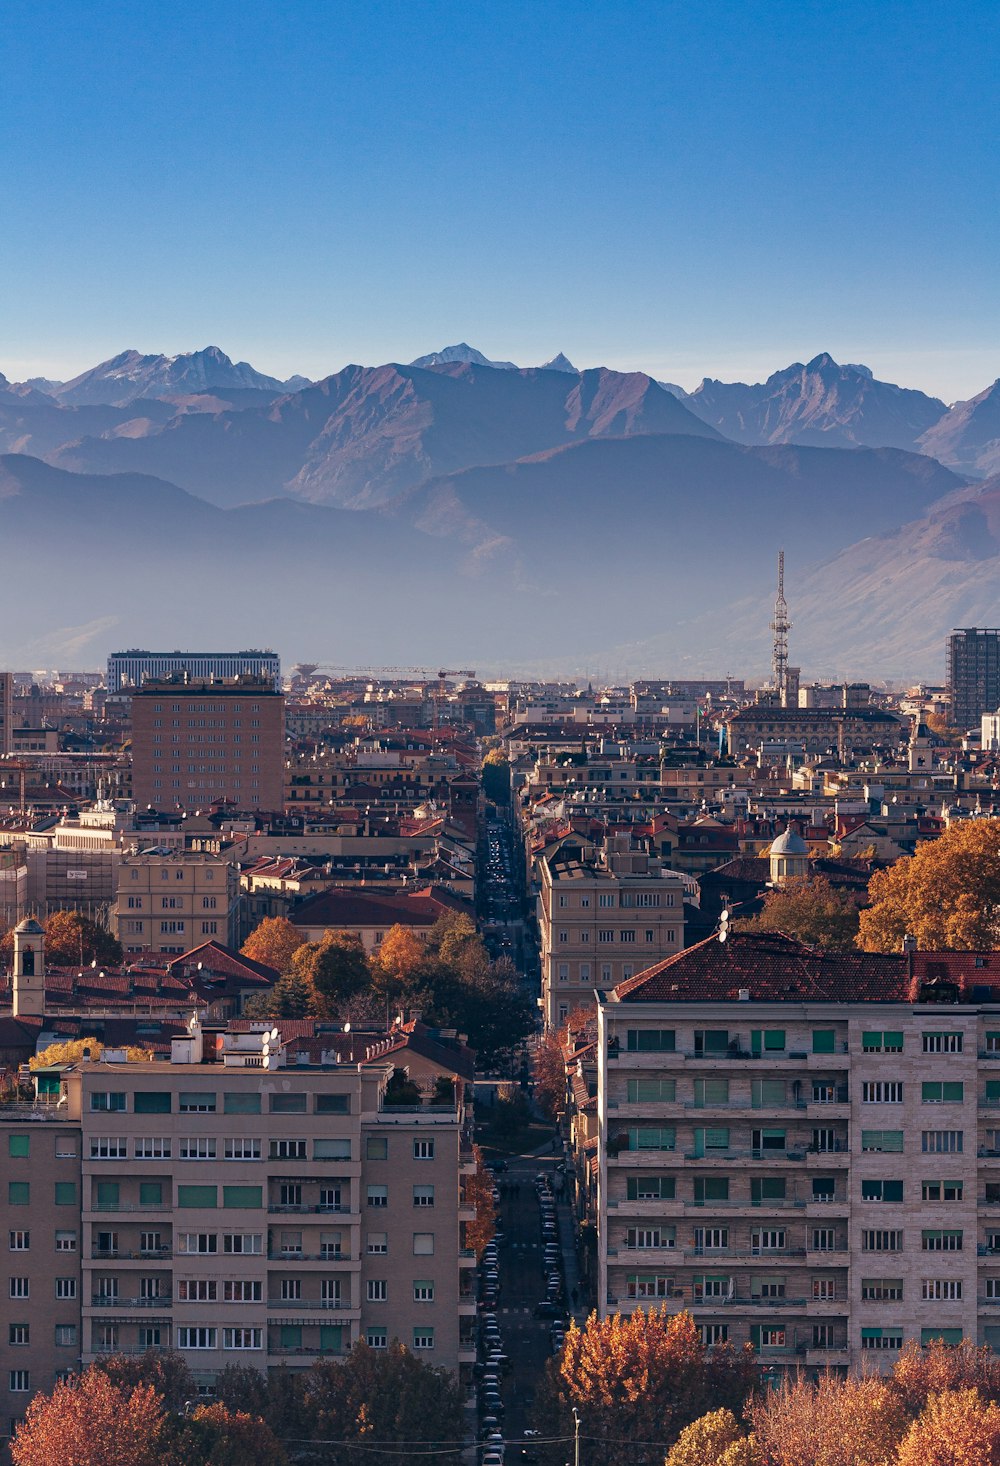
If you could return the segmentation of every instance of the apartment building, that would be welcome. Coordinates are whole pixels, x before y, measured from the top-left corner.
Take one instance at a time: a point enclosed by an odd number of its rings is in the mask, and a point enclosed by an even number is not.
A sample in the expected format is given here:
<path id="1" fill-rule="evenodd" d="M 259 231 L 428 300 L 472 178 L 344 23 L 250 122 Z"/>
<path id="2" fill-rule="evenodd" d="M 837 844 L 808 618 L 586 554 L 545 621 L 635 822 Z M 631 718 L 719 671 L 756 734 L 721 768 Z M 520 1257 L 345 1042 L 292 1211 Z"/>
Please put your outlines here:
<path id="1" fill-rule="evenodd" d="M 579 836 L 569 835 L 546 847 L 535 862 L 540 884 L 538 899 L 543 1016 L 547 1027 L 555 1027 L 579 1006 L 592 1004 L 595 987 L 612 987 L 661 959 L 684 948 L 684 898 L 692 883 L 656 857 L 633 849 L 628 835 L 613 836 L 601 850 Z"/>
<path id="2" fill-rule="evenodd" d="M 50 1388 L 58 1374 L 110 1352 L 171 1348 L 183 1353 L 204 1392 L 227 1364 L 303 1367 L 320 1358 L 341 1356 L 361 1338 L 377 1349 L 397 1337 L 427 1362 L 468 1374 L 474 1359 L 474 1255 L 464 1248 L 464 1229 L 474 1214 L 463 1201 L 464 1178 L 474 1170 L 460 1084 L 453 1100 L 401 1106 L 392 1103 L 393 1053 L 354 1058 L 346 1035 L 311 1034 L 283 1039 L 264 1023 L 213 1031 L 192 1021 L 167 1062 L 125 1063 L 123 1054 L 39 1073 L 37 1103 L 0 1106 L 8 1180 L 3 1195 L 9 1277 L 2 1291 L 10 1345 L 0 1381 L 4 1422 L 15 1420 L 36 1390 Z"/>
<path id="3" fill-rule="evenodd" d="M 241 894 L 237 867 L 229 858 L 199 851 L 175 850 L 161 854 L 148 853 L 121 856 L 118 866 L 117 892 L 112 921 L 113 930 L 126 949 L 180 954 L 201 943 L 215 939 L 231 947 L 239 946 L 239 917 Z"/>
<path id="4" fill-rule="evenodd" d="M 774 1370 L 891 1364 L 905 1340 L 968 1339 L 1000 1347 L 1000 976 L 997 954 L 823 955 L 778 934 L 736 934 L 723 943 L 714 937 L 603 994 L 598 1013 L 598 1167 L 593 1201 L 599 1237 L 599 1308 L 603 1314 L 654 1304 L 692 1310 L 707 1340 L 750 1343 Z"/>
<path id="5" fill-rule="evenodd" d="M 199 810 L 224 799 L 239 808 L 279 811 L 283 808 L 284 743 L 284 697 L 267 678 L 244 675 L 224 679 L 196 681 L 180 671 L 162 679 L 147 679 L 132 697 L 132 754 L 134 799 L 140 808 Z"/>
<path id="6" fill-rule="evenodd" d="M 141 688 L 147 681 L 181 673 L 197 679 L 221 679 L 247 675 L 264 678 L 275 692 L 281 691 L 280 659 L 274 651 L 257 649 L 232 652 L 153 652 L 146 650 L 132 649 L 110 654 L 107 665 L 107 689 L 110 694 L 116 694 L 127 688 Z"/>
<path id="7" fill-rule="evenodd" d="M 11 754 L 14 748 L 13 739 L 13 674 L 9 672 L 0 672 L 0 755 L 5 757 Z"/>

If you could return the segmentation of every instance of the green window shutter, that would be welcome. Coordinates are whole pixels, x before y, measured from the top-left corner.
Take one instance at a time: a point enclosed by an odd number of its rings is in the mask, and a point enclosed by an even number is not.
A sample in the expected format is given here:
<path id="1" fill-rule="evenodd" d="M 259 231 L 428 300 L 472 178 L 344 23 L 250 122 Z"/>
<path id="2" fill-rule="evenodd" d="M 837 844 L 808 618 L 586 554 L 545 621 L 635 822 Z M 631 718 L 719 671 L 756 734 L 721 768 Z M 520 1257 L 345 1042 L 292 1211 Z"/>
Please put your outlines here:
<path id="1" fill-rule="evenodd" d="M 861 1339 L 878 1340 L 882 1339 L 882 1331 L 881 1327 L 861 1327 Z"/>
<path id="2" fill-rule="evenodd" d="M 217 1187 L 213 1185 L 179 1185 L 177 1189 L 177 1206 L 185 1208 L 215 1208 L 217 1204 Z"/>
<path id="3" fill-rule="evenodd" d="M 868 1051 L 881 1050 L 882 1044 L 882 1034 L 880 1030 L 877 1032 L 864 1032 L 862 1035 L 862 1049 Z"/>
<path id="4" fill-rule="evenodd" d="M 784 1200 L 786 1195 L 786 1183 L 784 1178 L 764 1177 L 753 1177 L 751 1181 L 751 1199 L 754 1205 L 766 1200 Z"/>
<path id="5" fill-rule="evenodd" d="M 254 1208 L 258 1209 L 262 1207 L 262 1187 L 250 1185 L 223 1185 L 223 1208 Z"/>
<path id="6" fill-rule="evenodd" d="M 753 1055 L 760 1055 L 762 1051 L 763 1033 L 759 1030 L 753 1030 L 751 1033 L 751 1051 Z"/>
<path id="7" fill-rule="evenodd" d="M 764 1030 L 764 1047 L 765 1051 L 784 1051 L 786 1047 L 786 1035 L 784 1030 Z"/>
<path id="8" fill-rule="evenodd" d="M 134 1114 L 152 1114 L 171 1113 L 171 1093 L 155 1091 L 151 1092 L 136 1091 L 134 1095 Z"/>
<path id="9" fill-rule="evenodd" d="M 315 1109 L 317 1114 L 346 1114 L 350 1112 L 349 1095 L 345 1094 L 320 1094 L 316 1096 Z"/>
<path id="10" fill-rule="evenodd" d="M 302 1347 L 302 1326 L 282 1324 L 280 1328 L 280 1345 L 282 1350 L 295 1351 Z"/>
<path id="11" fill-rule="evenodd" d="M 95 1190 L 97 1207 L 118 1206 L 120 1199 L 120 1186 L 118 1182 L 110 1181 L 97 1181 Z"/>
<path id="12" fill-rule="evenodd" d="M 993 1101 L 1000 1101 L 1000 1080 L 987 1080 L 985 1086 L 985 1099 Z"/>
<path id="13" fill-rule="evenodd" d="M 223 1111 L 227 1114 L 261 1114 L 261 1096 L 259 1091 L 240 1090 L 238 1091 L 223 1091 Z"/>
<path id="14" fill-rule="evenodd" d="M 938 1340 L 947 1345 L 960 1345 L 963 1340 L 963 1332 L 961 1328 L 931 1328 L 921 1328 L 921 1345 L 927 1345 Z"/>
<path id="15" fill-rule="evenodd" d="M 964 1083 L 961 1081 L 945 1081 L 942 1085 L 942 1099 L 946 1102 L 964 1102 Z"/>
<path id="16" fill-rule="evenodd" d="M 784 1104 L 786 1100 L 786 1085 L 783 1079 L 754 1079 L 752 1083 L 752 1107 L 757 1108 Z"/>
<path id="17" fill-rule="evenodd" d="M 728 1127 L 706 1127 L 704 1131 L 704 1144 L 706 1149 L 729 1149 L 730 1132 Z"/>
<path id="18" fill-rule="evenodd" d="M 707 1105 L 729 1104 L 729 1080 L 724 1078 L 695 1079 L 694 1090 L 694 1099 L 696 1107 L 703 1107 Z"/>
<path id="19" fill-rule="evenodd" d="M 812 1035 L 812 1052 L 819 1054 L 829 1054 L 835 1052 L 835 1030 L 815 1029 Z"/>
<path id="20" fill-rule="evenodd" d="M 343 1328 L 339 1325 L 320 1325 L 320 1348 L 323 1352 L 334 1353 L 340 1353 L 343 1349 Z"/>
<path id="21" fill-rule="evenodd" d="M 139 1191 L 139 1199 L 141 1205 L 158 1205 L 162 1203 L 162 1183 L 157 1181 L 140 1182 Z"/>
<path id="22" fill-rule="evenodd" d="M 904 1047 L 904 1036 L 902 1031 L 885 1031 L 882 1036 L 883 1043 L 882 1044 L 884 1050 L 888 1052 L 902 1052 Z"/>
<path id="23" fill-rule="evenodd" d="M 10 1206 L 30 1205 L 30 1184 L 25 1181 L 13 1181 L 8 1183 L 8 1202 Z"/>
<path id="24" fill-rule="evenodd" d="M 272 1094 L 270 1100 L 270 1113 L 301 1114 L 306 1112 L 306 1096 L 304 1092 L 293 1092 L 284 1094 Z"/>
<path id="25" fill-rule="evenodd" d="M 877 1152 L 902 1152 L 904 1147 L 903 1131 L 862 1130 L 862 1150 Z"/>
<path id="26" fill-rule="evenodd" d="M 28 1158 L 30 1153 L 30 1135 L 10 1134 L 8 1138 L 8 1155 L 13 1158 Z"/>
<path id="27" fill-rule="evenodd" d="M 75 1206 L 77 1201 L 77 1190 L 75 1181 L 60 1181 L 55 1183 L 55 1205 Z"/>

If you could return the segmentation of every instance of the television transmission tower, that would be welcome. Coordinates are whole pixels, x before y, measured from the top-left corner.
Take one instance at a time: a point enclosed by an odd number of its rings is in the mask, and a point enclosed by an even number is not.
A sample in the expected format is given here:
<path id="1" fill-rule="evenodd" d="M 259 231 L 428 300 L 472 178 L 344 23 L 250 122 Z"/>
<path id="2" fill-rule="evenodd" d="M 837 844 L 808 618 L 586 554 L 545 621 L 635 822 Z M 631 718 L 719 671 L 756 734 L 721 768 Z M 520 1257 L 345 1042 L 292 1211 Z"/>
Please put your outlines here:
<path id="1" fill-rule="evenodd" d="M 788 684 L 788 635 L 792 624 L 789 619 L 787 605 L 784 594 L 784 553 L 783 549 L 778 552 L 778 582 L 773 621 L 769 624 L 773 635 L 772 668 L 772 684 L 783 706 L 786 697 Z"/>

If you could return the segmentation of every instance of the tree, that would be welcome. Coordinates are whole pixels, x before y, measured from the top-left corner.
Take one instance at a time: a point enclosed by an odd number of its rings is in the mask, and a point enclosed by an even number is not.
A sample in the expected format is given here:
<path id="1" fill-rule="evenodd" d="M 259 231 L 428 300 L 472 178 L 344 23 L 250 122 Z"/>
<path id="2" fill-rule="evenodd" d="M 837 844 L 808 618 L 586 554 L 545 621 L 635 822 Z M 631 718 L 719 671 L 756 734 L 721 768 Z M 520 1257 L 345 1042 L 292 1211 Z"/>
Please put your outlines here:
<path id="1" fill-rule="evenodd" d="M 116 1388 L 127 1391 L 146 1386 L 152 1387 L 168 1410 L 179 1411 L 196 1396 L 197 1392 L 193 1376 L 183 1355 L 176 1351 L 152 1348 L 138 1355 L 114 1354 L 102 1357 L 91 1367 L 107 1376 Z"/>
<path id="2" fill-rule="evenodd" d="M 466 1245 L 476 1252 L 477 1260 L 481 1259 L 484 1250 L 495 1234 L 496 1210 L 493 1198 L 493 1178 L 485 1167 L 480 1147 L 473 1145 L 473 1153 L 476 1163 L 475 1173 L 465 1178 L 465 1202 L 474 1208 L 475 1220 L 466 1224 Z"/>
<path id="3" fill-rule="evenodd" d="M 900 1354 L 893 1368 L 892 1381 L 910 1416 L 917 1416 L 933 1393 L 975 1389 L 983 1399 L 1000 1403 L 1000 1357 L 988 1346 L 978 1347 L 967 1338 L 957 1345 L 949 1345 L 937 1339 L 923 1347 L 912 1339 Z"/>
<path id="4" fill-rule="evenodd" d="M 304 1399 L 318 1439 L 352 1439 L 363 1449 L 338 1452 L 337 1460 L 345 1466 L 374 1466 L 379 1463 L 399 1463 L 402 1443 L 413 1449 L 413 1457 L 431 1456 L 434 1447 L 443 1448 L 464 1439 L 463 1394 L 450 1372 L 424 1364 L 396 1340 L 386 1349 L 374 1350 L 363 1342 L 356 1345 L 343 1363 L 321 1362 L 303 1375 Z M 384 1456 L 375 1447 L 376 1442 L 388 1448 Z"/>
<path id="5" fill-rule="evenodd" d="M 245 1412 L 232 1411 L 224 1404 L 217 1402 L 199 1407 L 189 1416 L 172 1416 L 165 1423 L 161 1433 L 158 1466 L 287 1466 L 288 1457 L 268 1424 L 260 1418 Z"/>
<path id="6" fill-rule="evenodd" d="M 156 1390 L 146 1384 L 131 1388 L 116 1386 L 104 1371 L 94 1368 L 57 1384 L 51 1395 L 37 1394 L 32 1400 L 9 1448 L 14 1466 L 50 1466 L 57 1461 L 62 1466 L 158 1466 L 160 1433 L 163 1423 L 161 1402 Z"/>
<path id="7" fill-rule="evenodd" d="M 34 1070 L 62 1063 L 78 1063 L 83 1057 L 84 1049 L 88 1050 L 91 1058 L 96 1061 L 102 1057 L 104 1050 L 104 1044 L 95 1038 L 83 1038 L 51 1044 L 39 1053 L 29 1058 L 29 1067 Z M 128 1045 L 125 1050 L 127 1062 L 133 1063 L 150 1061 L 155 1057 L 152 1050 Z"/>
<path id="8" fill-rule="evenodd" d="M 646 1311 L 640 1308 L 629 1314 L 613 1314 L 602 1320 L 592 1313 L 582 1330 L 571 1322 L 561 1355 L 548 1364 L 546 1381 L 539 1391 L 536 1422 L 545 1437 L 573 1436 L 572 1410 L 575 1405 L 586 1423 L 591 1455 L 605 1466 L 629 1466 L 635 1459 L 637 1441 L 672 1446 L 683 1428 L 712 1408 L 741 1409 L 757 1380 L 757 1365 L 750 1347 L 739 1353 L 728 1345 L 706 1348 L 689 1313 L 668 1314 L 665 1308 Z M 545 1447 L 549 1461 L 562 1463 L 561 1446 Z"/>
<path id="9" fill-rule="evenodd" d="M 81 966 L 95 961 L 103 965 L 119 965 L 123 959 L 122 945 L 108 931 L 77 911 L 59 911 L 52 914 L 44 924 L 46 960 L 53 966 Z"/>
<path id="10" fill-rule="evenodd" d="M 729 1409 L 719 1409 L 701 1417 L 683 1429 L 666 1458 L 665 1466 L 756 1466 L 755 1446 Z"/>
<path id="11" fill-rule="evenodd" d="M 288 971 L 295 953 L 304 943 L 304 938 L 296 927 L 284 917 L 270 917 L 262 920 L 249 936 L 241 949 L 242 954 L 252 960 L 274 968 L 282 974 Z"/>
<path id="12" fill-rule="evenodd" d="M 303 1018 L 316 1014 L 318 1003 L 315 989 L 307 977 L 293 968 L 283 974 L 268 992 L 254 994 L 246 1003 L 245 1016 L 257 1018 Z"/>
<path id="13" fill-rule="evenodd" d="M 426 949 L 424 944 L 409 927 L 397 923 L 388 930 L 378 950 L 377 958 L 372 964 L 372 978 L 374 986 L 387 1003 L 400 995 L 426 958 Z"/>
<path id="14" fill-rule="evenodd" d="M 865 951 L 900 951 L 903 937 L 912 934 L 921 950 L 964 950 L 991 949 L 1000 945 L 1000 820 L 970 819 L 953 826 L 937 839 L 920 844 L 913 857 L 903 857 L 888 869 L 874 872 L 869 882 L 869 908 L 861 913 L 858 946 Z"/>
<path id="15" fill-rule="evenodd" d="M 896 1466 L 1000 1466 L 1000 1409 L 993 1401 L 985 1402 L 974 1388 L 933 1394 L 899 1446 Z"/>
<path id="16" fill-rule="evenodd" d="M 741 931 L 779 931 L 810 945 L 832 951 L 849 951 L 855 949 L 859 914 L 857 902 L 849 893 L 835 889 L 825 876 L 817 875 L 795 878 L 767 893 L 762 912 L 758 916 L 734 924 Z"/>
<path id="17" fill-rule="evenodd" d="M 907 1413 L 898 1392 L 885 1380 L 871 1375 L 843 1380 L 827 1374 L 814 1385 L 801 1379 L 785 1383 L 752 1406 L 749 1414 L 761 1466 L 892 1466 L 898 1442 L 907 1427 Z"/>
<path id="18" fill-rule="evenodd" d="M 337 1016 L 350 1000 L 370 986 L 371 976 L 368 960 L 360 939 L 348 932 L 328 931 L 312 955 L 309 965 L 309 975 L 324 1016 Z"/>
<path id="19" fill-rule="evenodd" d="M 482 772 L 483 789 L 487 798 L 497 804 L 506 803 L 510 796 L 510 763 L 503 749 L 499 746 L 490 750 L 483 759 Z"/>

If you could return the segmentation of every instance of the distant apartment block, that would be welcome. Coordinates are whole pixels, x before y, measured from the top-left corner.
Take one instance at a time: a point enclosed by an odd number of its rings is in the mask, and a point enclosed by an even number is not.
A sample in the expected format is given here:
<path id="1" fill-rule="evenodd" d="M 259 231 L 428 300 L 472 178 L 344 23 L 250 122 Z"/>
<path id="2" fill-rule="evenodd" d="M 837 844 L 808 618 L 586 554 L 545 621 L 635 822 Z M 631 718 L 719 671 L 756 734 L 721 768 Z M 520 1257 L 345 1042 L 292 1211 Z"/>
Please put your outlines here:
<path id="1" fill-rule="evenodd" d="M 222 680 L 195 680 L 180 672 L 170 677 L 147 680 L 132 698 L 133 796 L 138 808 L 197 810 L 224 799 L 241 809 L 281 810 L 283 806 L 284 745 L 284 696 L 266 678 L 242 675 Z"/>
<path id="2" fill-rule="evenodd" d="M 13 734 L 13 674 L 9 672 L 0 672 L 0 756 L 7 756 L 14 751 Z"/>
<path id="3" fill-rule="evenodd" d="M 978 628 L 960 628 L 953 631 L 948 644 L 948 680 L 952 703 L 952 722 L 961 729 L 979 727 L 983 716 L 997 711 L 1000 706 L 1000 629 Z"/>
<path id="4" fill-rule="evenodd" d="M 237 947 L 240 934 L 239 909 L 241 896 L 237 868 L 228 858 L 198 851 L 174 851 L 166 854 L 148 853 L 121 856 L 117 869 L 117 893 L 112 924 L 125 949 L 179 954 L 214 939 L 230 947 Z"/>
<path id="5" fill-rule="evenodd" d="M 147 680 L 162 678 L 176 672 L 186 673 L 193 679 L 224 679 L 244 675 L 267 678 L 274 692 L 281 691 L 280 658 L 271 650 L 247 650 L 231 652 L 156 652 L 134 649 L 110 654 L 107 666 L 107 690 L 113 694 L 128 688 L 141 688 Z"/>

